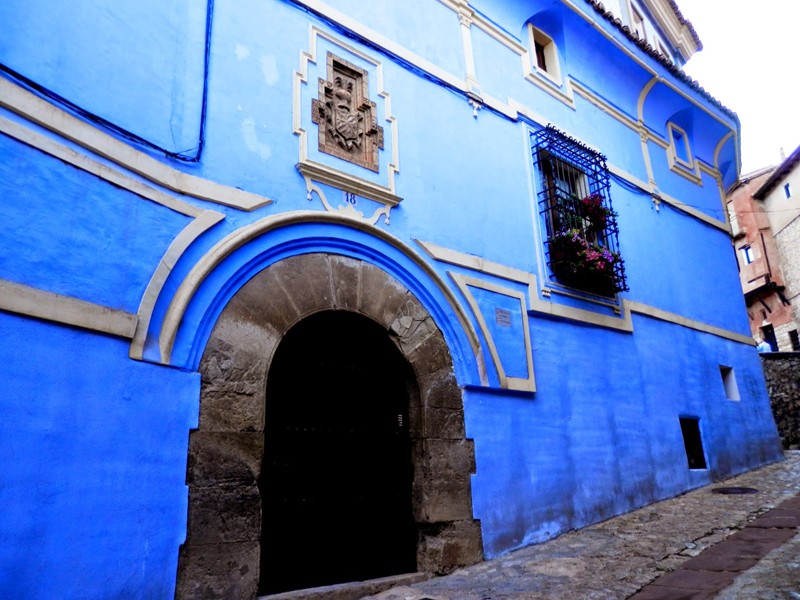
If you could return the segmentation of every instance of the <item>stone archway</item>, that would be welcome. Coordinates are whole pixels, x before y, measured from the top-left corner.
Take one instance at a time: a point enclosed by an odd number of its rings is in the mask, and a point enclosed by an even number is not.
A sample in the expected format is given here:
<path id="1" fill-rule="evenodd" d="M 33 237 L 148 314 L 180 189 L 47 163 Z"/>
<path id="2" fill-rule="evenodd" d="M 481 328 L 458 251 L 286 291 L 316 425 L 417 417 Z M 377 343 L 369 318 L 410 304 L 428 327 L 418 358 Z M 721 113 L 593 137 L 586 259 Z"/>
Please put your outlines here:
<path id="1" fill-rule="evenodd" d="M 407 288 L 384 271 L 368 263 L 343 256 L 319 253 L 298 255 L 280 261 L 258 273 L 237 292 L 223 310 L 213 330 L 200 363 L 202 379 L 198 428 L 190 433 L 187 480 L 190 492 L 186 543 L 180 549 L 176 598 L 255 598 L 258 589 L 261 524 L 261 502 L 258 486 L 264 443 L 264 421 L 268 370 L 275 350 L 286 332 L 297 322 L 319 311 L 341 310 L 359 313 L 382 325 L 415 372 L 419 393 L 411 395 L 409 413 L 413 471 L 412 508 L 417 534 L 417 570 L 442 574 L 483 559 L 480 526 L 472 517 L 470 474 L 475 473 L 473 443 L 465 438 L 462 394 L 454 375 L 452 359 L 442 333 L 424 307 Z"/>

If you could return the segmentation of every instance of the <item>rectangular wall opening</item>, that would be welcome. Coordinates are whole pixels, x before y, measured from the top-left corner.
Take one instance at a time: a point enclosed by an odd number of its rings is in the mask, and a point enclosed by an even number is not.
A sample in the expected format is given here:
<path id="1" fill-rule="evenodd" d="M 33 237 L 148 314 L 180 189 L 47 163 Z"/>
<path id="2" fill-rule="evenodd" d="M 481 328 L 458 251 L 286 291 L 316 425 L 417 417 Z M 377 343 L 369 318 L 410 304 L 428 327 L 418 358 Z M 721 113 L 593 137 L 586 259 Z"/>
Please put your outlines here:
<path id="1" fill-rule="evenodd" d="M 762 339 L 766 341 L 770 346 L 772 352 L 778 351 L 778 346 L 776 336 L 772 325 L 768 324 L 761 327 Z"/>
<path id="2" fill-rule="evenodd" d="M 798 335 L 798 330 L 793 330 L 789 332 L 789 336 L 793 352 L 794 351 L 800 351 L 800 335 Z"/>
<path id="3" fill-rule="evenodd" d="M 723 365 L 719 365 L 720 372 L 725 391 L 726 397 L 730 400 L 739 401 L 740 397 L 736 380 L 733 368 Z"/>
<path id="4" fill-rule="evenodd" d="M 707 469 L 703 448 L 699 427 L 699 419 L 690 417 L 680 417 L 680 423 L 689 469 Z"/>

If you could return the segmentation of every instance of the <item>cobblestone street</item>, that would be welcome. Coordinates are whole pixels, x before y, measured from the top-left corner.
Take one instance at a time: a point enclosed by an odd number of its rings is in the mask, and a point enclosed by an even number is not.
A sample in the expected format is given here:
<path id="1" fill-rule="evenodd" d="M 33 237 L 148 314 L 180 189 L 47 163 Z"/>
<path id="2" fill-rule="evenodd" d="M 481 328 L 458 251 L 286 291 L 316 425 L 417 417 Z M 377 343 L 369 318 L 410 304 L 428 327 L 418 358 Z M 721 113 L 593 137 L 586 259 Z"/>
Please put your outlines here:
<path id="1" fill-rule="evenodd" d="M 640 591 L 661 576 L 679 569 L 691 559 L 752 523 L 762 515 L 800 492 L 800 451 L 788 451 L 785 461 L 746 473 L 577 531 L 570 532 L 550 541 L 519 550 L 455 573 L 406 587 L 397 587 L 367 599 L 374 600 L 527 600 L 563 599 L 622 600 L 635 596 L 639 598 L 701 600 L 706 598 L 776 600 L 800 598 L 800 542 L 790 510 L 779 510 L 768 515 L 773 519 L 784 519 L 787 524 L 783 529 L 756 529 L 751 527 L 746 531 L 781 533 L 784 537 L 771 545 L 771 551 L 753 566 L 740 573 L 697 571 L 684 571 L 671 577 L 676 581 L 691 579 L 683 575 L 702 573 L 732 584 L 721 592 L 682 590 L 655 585 Z M 753 494 L 727 495 L 712 493 L 714 487 L 753 487 L 759 491 Z M 703 557 L 709 557 L 732 545 L 730 541 Z"/>

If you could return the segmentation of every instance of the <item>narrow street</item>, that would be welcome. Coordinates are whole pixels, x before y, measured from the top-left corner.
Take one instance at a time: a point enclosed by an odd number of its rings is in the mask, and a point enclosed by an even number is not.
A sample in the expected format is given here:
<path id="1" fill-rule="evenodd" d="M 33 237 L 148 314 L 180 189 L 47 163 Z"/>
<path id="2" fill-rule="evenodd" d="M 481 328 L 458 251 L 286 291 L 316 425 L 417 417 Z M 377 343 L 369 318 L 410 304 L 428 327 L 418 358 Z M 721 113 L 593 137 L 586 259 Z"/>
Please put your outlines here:
<path id="1" fill-rule="evenodd" d="M 449 575 L 367 597 L 371 600 L 626 600 L 705 600 L 713 597 L 722 600 L 779 600 L 800 598 L 800 537 L 796 528 L 800 523 L 800 498 L 794 499 L 800 491 L 800 451 L 787 451 L 785 461 L 746 473 L 574 532 L 570 532 L 548 542 L 525 548 Z M 712 490 L 725 487 L 754 488 L 756 493 L 722 495 Z"/>

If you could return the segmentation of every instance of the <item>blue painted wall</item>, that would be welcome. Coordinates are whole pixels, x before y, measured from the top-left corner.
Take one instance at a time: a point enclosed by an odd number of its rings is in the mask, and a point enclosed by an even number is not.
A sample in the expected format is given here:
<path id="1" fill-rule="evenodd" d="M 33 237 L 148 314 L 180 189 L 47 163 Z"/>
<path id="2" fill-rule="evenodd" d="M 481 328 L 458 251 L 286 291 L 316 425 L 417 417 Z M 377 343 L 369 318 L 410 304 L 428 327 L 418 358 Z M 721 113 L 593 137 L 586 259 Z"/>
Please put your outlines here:
<path id="1" fill-rule="evenodd" d="M 235 290 L 260 269 L 290 254 L 325 251 L 352 256 L 380 265 L 416 293 L 445 333 L 465 395 L 467 435 L 475 440 L 477 472 L 473 479 L 473 501 L 490 557 L 776 459 L 779 447 L 754 347 L 635 314 L 631 334 L 519 311 L 507 297 L 476 290 L 477 304 L 490 316 L 495 305 L 513 311 L 510 332 L 491 324 L 504 366 L 510 376 L 524 376 L 526 368 L 520 337 L 521 318 L 528 318 L 537 388 L 534 394 L 503 391 L 489 361 L 488 386 L 483 384 L 466 335 L 441 290 L 397 244 L 404 244 L 423 257 L 417 239 L 545 277 L 540 220 L 533 196 L 540 184 L 530 153 L 530 132 L 543 124 L 482 108 L 476 119 L 465 95 L 437 77 L 443 73 L 459 81 L 466 77 L 459 18 L 437 0 L 396 3 L 328 2 L 346 18 L 332 23 L 283 0 L 216 2 L 211 26 L 208 79 L 204 81 L 206 4 L 82 0 L 63 10 L 44 0 L 2 3 L 0 20 L 11 24 L 0 40 L 0 63 L 120 127 L 174 152 L 193 151 L 198 146 L 203 90 L 207 85 L 205 148 L 198 163 L 181 162 L 131 143 L 174 169 L 271 198 L 275 203 L 250 213 L 161 191 L 224 214 L 225 219 L 195 240 L 177 262 L 156 302 L 144 356 L 157 363 L 160 327 L 176 291 L 201 258 L 226 236 L 265 217 L 289 212 L 325 210 L 296 170 L 299 137 L 293 132 L 293 78 L 309 45 L 310 26 L 317 29 L 317 63 L 308 63 L 308 82 L 300 85 L 301 127 L 307 131 L 310 158 L 383 186 L 395 141 L 401 158 L 395 188 L 403 202 L 375 225 L 395 238 L 394 246 L 352 226 L 312 223 L 271 230 L 226 257 L 196 291 L 178 331 L 171 368 L 128 359 L 128 341 L 0 312 L 2 375 L 0 455 L 7 466 L 0 480 L 0 593 L 12 598 L 171 598 L 186 516 L 186 445 L 198 411 L 197 364 L 215 319 Z M 132 313 L 137 311 L 146 286 L 173 239 L 192 221 L 0 133 L 0 278 Z M 622 297 L 745 336 L 749 331 L 729 235 L 614 178 L 611 191 L 630 288 Z M 573 79 L 635 122 L 642 89 L 653 76 L 559 1 L 475 0 L 474 7 L 526 46 L 526 23 L 532 19 L 558 42 L 563 86 Z M 574 109 L 523 78 L 520 54 L 473 25 L 476 77 L 483 93 L 501 102 L 518 103 L 604 153 L 615 167 L 644 182 L 649 179 L 638 133 L 576 94 Z M 365 69 L 386 139 L 377 174 L 318 152 L 310 110 L 328 50 Z M 694 156 L 713 168 L 717 146 L 736 121 L 646 56 L 609 23 L 600 19 L 599 26 L 652 70 L 698 101 L 700 109 L 667 85 L 656 84 L 643 107 L 644 124 L 652 132 L 666 138 L 669 119 L 686 129 Z M 718 186 L 707 174 L 701 187 L 670 171 L 665 149 L 649 143 L 654 178 L 660 191 L 715 219 L 723 219 Z M 678 417 L 699 417 L 710 469 L 688 471 Z M 424 258 L 449 286 L 448 270 L 527 293 L 526 286 Z M 736 141 L 727 141 L 718 156 L 725 186 L 737 178 Z M 16 121 L 110 167 L 106 160 L 1 108 L 0 117 Z M 718 365 L 734 367 L 742 400 L 725 399 Z M 555 294 L 538 299 L 614 316 L 613 310 Z M 369 44 L 348 29 L 351 19 L 376 33 Z M 333 207 L 343 204 L 341 189 L 319 185 Z M 369 215 L 378 205 L 359 197 L 357 207 Z M 433 67 L 426 73 L 408 63 L 415 56 Z M 398 126 L 396 140 L 387 119 L 389 106 Z M 379 61 L 386 98 L 378 96 L 378 67 Z M 479 335 L 483 355 L 489 360 L 488 340 Z"/>
<path id="2" fill-rule="evenodd" d="M 0 204 L 0 218 L 6 227 L 5 242 L 0 247 L 1 278 L 131 312 L 136 311 L 155 267 L 174 238 L 192 219 L 102 181 L 96 177 L 8 137 L 0 133 L 0 195 L 5 199 Z"/>
<path id="3" fill-rule="evenodd" d="M 476 518 L 481 518 L 487 552 L 492 556 L 511 548 L 545 540 L 568 529 L 577 528 L 745 469 L 751 461 L 763 464 L 776 456 L 772 432 L 758 359 L 750 347 L 643 317 L 634 317 L 635 335 L 535 319 L 531 334 L 537 345 L 535 364 L 538 390 L 534 399 L 469 389 L 466 400 L 467 432 L 476 442 L 477 473 L 473 480 Z M 698 416 L 710 470 L 693 472 L 687 469 L 679 422 L 679 416 Z M 733 364 L 742 395 L 739 403 L 726 398 L 718 365 Z"/>
<path id="4" fill-rule="evenodd" d="M 185 536 L 187 496 L 185 480 L 189 428 L 196 426 L 200 375 L 129 360 L 124 341 L 61 326 L 0 313 L 0 362 L 3 366 L 2 419 L 0 426 L 0 459 L 4 465 L 0 493 L 0 590 L 6 598 L 145 598 L 162 599 L 173 598 L 178 548 Z"/>
<path id="5" fill-rule="evenodd" d="M 165 3 L 154 0 L 118 3 L 113 0 L 78 0 L 69 4 L 10 0 L 0 5 L 0 19 L 14 33 L 0 37 L 0 55 L 3 64 L 38 84 L 118 126 L 174 152 L 191 151 L 197 147 L 202 101 L 206 15 L 205 3 L 187 0 Z"/>

